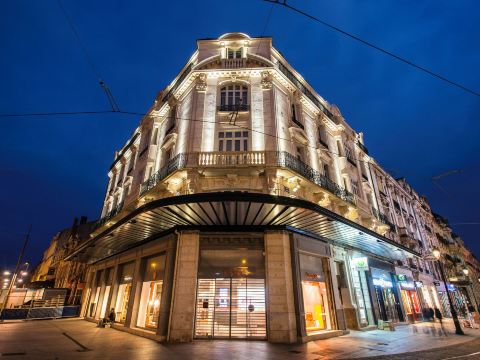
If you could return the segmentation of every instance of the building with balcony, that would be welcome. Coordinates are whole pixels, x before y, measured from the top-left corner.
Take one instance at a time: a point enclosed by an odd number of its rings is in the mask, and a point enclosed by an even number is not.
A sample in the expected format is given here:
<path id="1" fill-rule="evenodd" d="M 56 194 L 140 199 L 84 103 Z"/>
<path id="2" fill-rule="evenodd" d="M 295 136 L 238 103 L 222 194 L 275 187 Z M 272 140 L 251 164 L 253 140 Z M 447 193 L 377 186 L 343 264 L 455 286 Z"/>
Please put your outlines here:
<path id="1" fill-rule="evenodd" d="M 197 40 L 197 49 L 173 81 L 160 93 L 127 142 L 116 154 L 108 175 L 109 180 L 100 221 L 88 240 L 77 247 L 66 259 L 89 263 L 87 289 L 84 293 L 82 316 L 94 321 L 104 317 L 111 308 L 116 314 L 115 328 L 164 341 L 190 341 L 194 339 L 264 339 L 274 342 L 290 343 L 344 334 L 348 330 L 418 319 L 422 306 L 438 304 L 433 286 L 435 271 L 423 254 L 435 245 L 428 204 L 404 182 L 393 178 L 369 155 L 362 135 L 349 126 L 338 108 L 321 97 L 272 45 L 270 37 L 253 38 L 243 33 L 228 33 L 216 39 Z M 427 291 L 419 290 L 422 279 Z"/>

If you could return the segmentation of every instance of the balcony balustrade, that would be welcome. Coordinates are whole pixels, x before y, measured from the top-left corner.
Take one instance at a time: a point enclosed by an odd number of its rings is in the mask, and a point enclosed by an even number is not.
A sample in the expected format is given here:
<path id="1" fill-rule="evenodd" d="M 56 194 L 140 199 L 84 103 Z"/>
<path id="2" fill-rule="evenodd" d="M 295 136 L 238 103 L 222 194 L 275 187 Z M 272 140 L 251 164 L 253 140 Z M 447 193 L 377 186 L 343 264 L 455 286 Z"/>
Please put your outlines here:
<path id="1" fill-rule="evenodd" d="M 235 166 L 246 166 L 265 165 L 266 156 L 265 158 L 265 152 L 261 151 L 253 151 L 249 152 L 207 152 L 192 154 L 192 156 L 196 156 L 198 158 L 195 162 L 198 166 L 207 167 Z"/>
<path id="2" fill-rule="evenodd" d="M 235 112 L 233 111 L 245 112 L 250 110 L 250 105 L 246 104 L 223 104 L 216 107 L 219 112 Z"/>
<path id="3" fill-rule="evenodd" d="M 356 205 L 355 196 L 351 193 L 289 153 L 284 151 L 275 152 L 273 151 L 251 151 L 249 152 L 204 152 L 185 154 L 179 154 L 173 158 L 163 167 L 141 185 L 140 195 L 142 195 L 171 174 L 176 171 L 184 168 L 199 167 L 223 167 L 268 166 L 277 166 L 285 168 L 294 172 L 328 191 L 347 202 Z"/>
<path id="4" fill-rule="evenodd" d="M 242 68 L 246 67 L 246 58 L 236 58 L 232 59 L 222 59 L 222 67 L 225 69 L 235 69 Z"/>

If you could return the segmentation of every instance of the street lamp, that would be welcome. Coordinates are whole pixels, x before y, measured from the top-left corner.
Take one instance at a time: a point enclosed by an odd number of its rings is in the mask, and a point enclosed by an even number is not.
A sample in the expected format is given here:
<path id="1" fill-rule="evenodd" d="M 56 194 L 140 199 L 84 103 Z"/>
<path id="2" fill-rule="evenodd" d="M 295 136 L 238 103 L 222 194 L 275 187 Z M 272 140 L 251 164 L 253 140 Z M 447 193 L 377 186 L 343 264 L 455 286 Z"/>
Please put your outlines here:
<path id="1" fill-rule="evenodd" d="M 462 269 L 462 270 L 465 276 L 468 276 L 469 270 L 466 268 Z"/>
<path id="2" fill-rule="evenodd" d="M 455 333 L 459 335 L 465 335 L 461 327 L 455 308 L 454 308 L 451 296 L 446 280 L 443 268 L 443 264 L 441 260 L 440 261 L 441 255 L 440 250 L 436 249 L 435 248 L 432 252 L 433 255 L 437 261 L 440 271 L 442 277 L 442 281 L 444 282 L 446 292 L 449 303 L 450 309 L 454 323 L 455 327 Z"/>

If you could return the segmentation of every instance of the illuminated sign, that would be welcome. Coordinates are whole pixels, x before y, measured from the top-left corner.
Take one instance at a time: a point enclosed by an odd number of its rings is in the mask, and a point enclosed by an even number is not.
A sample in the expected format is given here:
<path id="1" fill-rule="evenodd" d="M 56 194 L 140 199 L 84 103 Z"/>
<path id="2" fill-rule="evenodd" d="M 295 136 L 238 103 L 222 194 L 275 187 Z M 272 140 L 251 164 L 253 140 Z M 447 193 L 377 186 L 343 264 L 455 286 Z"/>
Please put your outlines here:
<path id="1" fill-rule="evenodd" d="M 398 282 L 403 282 L 407 281 L 407 276 L 403 274 L 399 274 L 395 275 L 395 276 Z"/>
<path id="2" fill-rule="evenodd" d="M 320 280 L 321 278 L 321 276 L 317 274 L 313 273 L 305 272 L 305 276 L 310 279 L 315 280 Z"/>
<path id="3" fill-rule="evenodd" d="M 366 257 L 362 257 L 358 258 L 353 258 L 352 260 L 352 264 L 356 271 L 366 271 L 369 269 L 368 264 L 368 258 Z"/>
<path id="4" fill-rule="evenodd" d="M 433 284 L 436 286 L 440 286 L 440 282 L 435 280 L 434 279 Z"/>
<path id="5" fill-rule="evenodd" d="M 423 286 L 423 282 L 421 281 L 415 281 L 415 286 L 418 288 L 422 288 Z"/>
<path id="6" fill-rule="evenodd" d="M 373 278 L 373 285 L 382 287 L 386 287 L 391 288 L 393 287 L 393 283 L 391 281 L 383 279 L 384 278 Z"/>
<path id="7" fill-rule="evenodd" d="M 401 288 L 407 290 L 414 290 L 415 288 L 415 286 L 413 282 L 407 281 L 408 282 L 404 282 L 400 283 Z"/>

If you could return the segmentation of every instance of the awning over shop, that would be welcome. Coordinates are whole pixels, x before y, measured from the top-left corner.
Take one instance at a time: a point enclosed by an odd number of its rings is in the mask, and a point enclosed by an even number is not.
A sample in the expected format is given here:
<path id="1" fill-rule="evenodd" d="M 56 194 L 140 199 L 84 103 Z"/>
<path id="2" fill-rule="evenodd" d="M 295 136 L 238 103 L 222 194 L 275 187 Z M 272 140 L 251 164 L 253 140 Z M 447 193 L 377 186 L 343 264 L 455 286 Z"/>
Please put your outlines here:
<path id="1" fill-rule="evenodd" d="M 203 231 L 263 231 L 267 229 L 286 229 L 303 233 L 343 247 L 351 248 L 394 260 L 399 260 L 419 254 L 329 210 L 308 201 L 288 197 L 240 192 L 215 192 L 178 196 L 152 201 L 134 210 L 124 217 L 120 214 L 115 223 L 82 245 L 69 258 L 77 257 L 91 263 L 133 247 L 174 229 L 197 229 Z"/>

